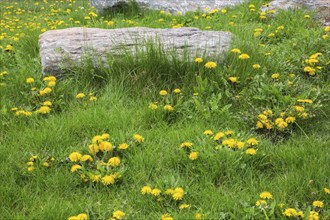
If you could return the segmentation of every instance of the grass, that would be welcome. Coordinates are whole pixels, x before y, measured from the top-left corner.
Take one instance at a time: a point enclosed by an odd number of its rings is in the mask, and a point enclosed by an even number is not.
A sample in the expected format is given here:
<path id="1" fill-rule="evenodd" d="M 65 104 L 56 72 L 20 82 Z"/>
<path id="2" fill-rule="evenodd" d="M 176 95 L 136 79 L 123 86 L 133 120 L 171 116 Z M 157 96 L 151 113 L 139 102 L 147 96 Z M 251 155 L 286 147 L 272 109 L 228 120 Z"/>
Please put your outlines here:
<path id="1" fill-rule="evenodd" d="M 211 12 L 190 12 L 184 15 L 171 15 L 158 11 L 140 9 L 135 5 L 98 15 L 88 5 L 88 1 L 25 1 L 20 2 L 4 1 L 4 9 L 1 13 L 0 84 L 1 103 L 0 108 L 1 125 L 0 129 L 1 219 L 65 219 L 85 212 L 89 219 L 121 219 L 113 213 L 121 209 L 125 214 L 124 219 L 165 219 L 166 212 L 175 219 L 290 219 L 289 208 L 293 208 L 291 219 L 330 219 L 329 181 L 330 139 L 329 105 L 330 41 L 328 29 L 317 22 L 315 12 L 304 9 L 273 14 L 267 12 L 265 20 L 261 19 L 259 9 L 265 1 L 255 0 L 223 11 Z M 203 58 L 201 63 L 164 55 L 157 45 L 148 44 L 148 53 L 128 54 L 117 57 L 109 57 L 109 68 L 94 67 L 90 61 L 68 71 L 56 80 L 51 92 L 39 95 L 53 81 L 42 76 L 38 45 L 38 35 L 47 30 L 67 28 L 75 26 L 111 28 L 142 26 L 157 28 L 196 27 L 205 30 L 217 30 L 230 31 L 235 35 L 230 50 L 235 48 L 249 55 L 249 59 L 238 59 L 239 55 L 229 50 L 222 58 Z M 78 162 L 83 168 L 71 173 L 73 163 L 72 151 L 92 155 L 93 162 Z M 94 149 L 109 141 L 115 148 L 111 151 L 92 153 L 87 149 L 94 137 Z M 165 194 L 166 189 L 183 187 L 183 199 L 176 201 L 173 194 Z M 105 185 L 103 180 L 93 181 L 93 177 L 99 174 L 103 177 L 115 174 L 115 184 Z M 100 166 L 100 160 L 106 162 L 113 157 L 120 157 L 120 166 Z M 160 189 L 161 195 L 141 194 L 143 186 Z M 268 192 L 273 196 L 262 205 L 256 205 L 262 192 Z M 110 134 L 110 138 L 97 142 L 95 138 L 105 133 Z M 208 69 L 203 66 L 208 62 L 216 62 L 217 67 Z M 125 142 L 129 144 L 128 150 L 120 150 L 118 145 Z M 194 143 L 191 147 L 179 147 L 185 142 Z M 144 141 L 134 137 L 135 133 L 143 135 Z M 205 130 L 212 130 L 214 134 L 208 135 L 203 134 Z M 53 104 L 46 109 L 44 101 L 49 101 Z M 178 209 L 184 203 L 189 204 L 187 209 Z M 221 135 L 220 131 L 226 134 L 217 141 L 216 135 Z M 77 93 L 84 93 L 84 97 L 76 99 Z M 199 153 L 194 161 L 191 152 Z M 27 78 L 33 78 L 34 83 L 27 83 Z M 304 71 L 308 65 L 314 70 Z M 253 64 L 259 64 L 261 68 L 254 68 Z M 255 138 L 258 143 L 248 143 Z M 298 218 L 299 210 L 304 213 Z M 38 154 L 38 159 L 30 158 Z"/>

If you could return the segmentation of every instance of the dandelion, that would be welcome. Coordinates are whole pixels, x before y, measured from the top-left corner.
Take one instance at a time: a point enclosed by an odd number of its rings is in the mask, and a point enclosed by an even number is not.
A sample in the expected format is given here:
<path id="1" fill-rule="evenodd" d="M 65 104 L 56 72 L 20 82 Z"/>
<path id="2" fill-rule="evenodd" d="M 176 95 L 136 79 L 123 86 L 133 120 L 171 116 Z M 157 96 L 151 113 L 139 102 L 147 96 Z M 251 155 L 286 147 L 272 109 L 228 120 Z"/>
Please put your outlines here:
<path id="1" fill-rule="evenodd" d="M 155 196 L 159 196 L 161 192 L 161 190 L 157 188 L 153 189 L 152 188 L 151 195 Z"/>
<path id="2" fill-rule="evenodd" d="M 273 79 L 277 79 L 281 76 L 280 75 L 279 73 L 275 73 L 271 75 L 271 78 Z"/>
<path id="3" fill-rule="evenodd" d="M 95 96 L 90 96 L 89 100 L 92 101 L 96 101 L 97 99 L 97 97 Z"/>
<path id="4" fill-rule="evenodd" d="M 202 220 L 203 219 L 203 215 L 200 213 L 196 213 L 195 218 L 197 220 Z"/>
<path id="5" fill-rule="evenodd" d="M 256 202 L 256 206 L 259 207 L 259 206 L 267 204 L 266 200 L 259 200 Z"/>
<path id="6" fill-rule="evenodd" d="M 95 154 L 99 152 L 99 150 L 100 150 L 98 145 L 96 144 L 92 144 L 88 146 L 89 150 L 89 151 L 91 154 Z"/>
<path id="7" fill-rule="evenodd" d="M 82 168 L 82 166 L 80 165 L 76 164 L 72 166 L 70 171 L 72 172 L 72 173 L 77 171 L 77 170 Z"/>
<path id="8" fill-rule="evenodd" d="M 36 168 L 33 166 L 31 166 L 26 169 L 30 172 L 31 172 Z"/>
<path id="9" fill-rule="evenodd" d="M 115 211 L 112 213 L 113 218 L 118 219 L 116 220 L 122 219 L 125 215 L 125 213 L 123 211 L 119 210 Z"/>
<path id="10" fill-rule="evenodd" d="M 293 106 L 294 109 L 298 112 L 303 112 L 305 110 L 304 107 L 300 106 Z"/>
<path id="11" fill-rule="evenodd" d="M 87 161 L 92 162 L 93 160 L 93 158 L 89 155 L 83 155 L 80 159 L 81 162 L 86 162 Z"/>
<path id="12" fill-rule="evenodd" d="M 172 111 L 175 109 L 170 105 L 166 105 L 162 108 L 166 111 Z"/>
<path id="13" fill-rule="evenodd" d="M 310 17 L 310 15 L 304 15 L 305 20 L 306 19 L 309 19 Z"/>
<path id="14" fill-rule="evenodd" d="M 166 96 L 168 94 L 166 90 L 162 90 L 158 93 L 162 96 Z"/>
<path id="15" fill-rule="evenodd" d="M 210 61 L 205 64 L 205 68 L 209 69 L 213 69 L 216 68 L 217 65 L 216 62 Z"/>
<path id="16" fill-rule="evenodd" d="M 34 81 L 34 78 L 30 78 L 32 77 L 26 79 L 26 83 L 30 84 L 34 83 L 35 79 Z"/>
<path id="17" fill-rule="evenodd" d="M 272 194 L 270 192 L 266 191 L 263 192 L 259 195 L 261 199 L 272 199 Z"/>
<path id="18" fill-rule="evenodd" d="M 295 117 L 291 116 L 288 117 L 284 120 L 288 123 L 294 123 L 295 121 Z"/>
<path id="19" fill-rule="evenodd" d="M 92 143 L 95 144 L 100 144 L 104 139 L 101 135 L 97 135 L 92 138 Z"/>
<path id="20" fill-rule="evenodd" d="M 110 185 L 115 183 L 115 179 L 113 175 L 107 175 L 102 178 L 102 183 L 105 185 Z"/>
<path id="21" fill-rule="evenodd" d="M 315 211 L 310 211 L 309 220 L 319 220 L 320 218 L 319 217 L 319 213 L 318 213 Z"/>
<path id="22" fill-rule="evenodd" d="M 105 151 L 111 151 L 112 149 L 112 144 L 111 143 L 107 141 L 104 141 L 100 143 L 99 148 L 102 152 Z"/>
<path id="23" fill-rule="evenodd" d="M 49 81 L 47 84 L 48 87 L 54 87 L 56 84 L 56 82 L 54 81 Z"/>
<path id="24" fill-rule="evenodd" d="M 256 153 L 256 150 L 253 148 L 249 148 L 246 150 L 246 154 L 253 155 L 257 154 Z"/>
<path id="25" fill-rule="evenodd" d="M 241 50 L 237 48 L 235 48 L 230 51 L 233 53 L 241 54 Z"/>
<path id="26" fill-rule="evenodd" d="M 316 70 L 312 67 L 310 66 L 308 66 L 304 68 L 304 72 L 308 72 L 309 75 L 314 76 L 316 74 Z"/>
<path id="27" fill-rule="evenodd" d="M 179 209 L 183 210 L 181 209 L 186 209 L 190 207 L 191 206 L 185 203 L 184 203 L 180 205 L 179 208 Z"/>
<path id="28" fill-rule="evenodd" d="M 326 188 L 323 189 L 326 194 L 330 195 L 330 189 Z"/>
<path id="29" fill-rule="evenodd" d="M 285 210 L 282 214 L 287 217 L 294 217 L 298 216 L 298 213 L 296 209 L 292 208 L 289 208 L 285 209 Z"/>
<path id="30" fill-rule="evenodd" d="M 52 102 L 50 101 L 46 101 L 42 103 L 44 104 L 42 105 L 47 106 L 52 106 Z"/>
<path id="31" fill-rule="evenodd" d="M 245 142 L 242 142 L 240 141 L 236 143 L 237 148 L 240 149 L 244 148 L 245 144 Z"/>
<path id="32" fill-rule="evenodd" d="M 145 142 L 144 141 L 144 137 L 140 136 L 142 135 L 136 134 L 133 136 L 133 139 L 139 143 Z"/>
<path id="33" fill-rule="evenodd" d="M 194 144 L 191 142 L 185 142 L 181 143 L 180 147 L 183 148 L 192 148 L 190 147 Z"/>
<path id="34" fill-rule="evenodd" d="M 238 81 L 238 77 L 229 77 L 228 80 L 232 83 L 237 83 Z"/>
<path id="35" fill-rule="evenodd" d="M 214 136 L 213 140 L 216 141 L 222 138 L 225 134 L 223 132 L 219 132 Z"/>
<path id="36" fill-rule="evenodd" d="M 212 130 L 205 130 L 203 133 L 203 134 L 209 136 L 207 135 L 212 135 L 213 134 Z"/>
<path id="37" fill-rule="evenodd" d="M 169 214 L 164 214 L 161 216 L 161 220 L 173 220 L 173 217 Z"/>
<path id="38" fill-rule="evenodd" d="M 195 59 L 195 62 L 198 63 L 202 63 L 203 61 L 203 59 L 199 57 Z"/>
<path id="39" fill-rule="evenodd" d="M 258 64 L 253 64 L 252 68 L 253 67 L 255 69 L 260 69 L 262 67 Z"/>
<path id="40" fill-rule="evenodd" d="M 42 106 L 39 108 L 40 109 L 36 111 L 37 113 L 46 114 L 50 112 L 51 110 L 49 106 Z"/>
<path id="41" fill-rule="evenodd" d="M 81 99 L 85 97 L 85 94 L 83 93 L 78 93 L 76 96 L 77 99 Z"/>
<path id="42" fill-rule="evenodd" d="M 175 93 L 173 94 L 180 94 L 181 92 L 181 90 L 177 88 L 176 89 L 175 88 L 173 92 Z"/>
<path id="43" fill-rule="evenodd" d="M 84 213 L 80 213 L 82 214 L 78 214 L 77 216 L 79 220 L 87 220 L 88 219 L 88 215 Z"/>
<path id="44" fill-rule="evenodd" d="M 82 156 L 79 152 L 72 152 L 69 156 L 70 161 L 73 162 L 78 162 Z"/>
<path id="45" fill-rule="evenodd" d="M 191 152 L 189 156 L 189 159 L 192 160 L 196 160 L 198 157 L 198 152 Z"/>
<path id="46" fill-rule="evenodd" d="M 152 190 L 150 186 L 144 186 L 143 188 L 142 186 L 141 193 L 142 194 L 151 194 Z"/>
<path id="47" fill-rule="evenodd" d="M 153 103 L 149 104 L 148 108 L 152 110 L 154 110 L 158 108 L 157 104 L 156 103 Z"/>
<path id="48" fill-rule="evenodd" d="M 44 162 L 43 161 L 42 166 L 47 167 L 49 167 L 49 163 L 48 162 Z"/>
<path id="49" fill-rule="evenodd" d="M 313 204 L 311 204 L 315 207 L 322 208 L 324 205 L 325 204 L 321 201 L 313 201 Z"/>
<path id="50" fill-rule="evenodd" d="M 330 26 L 326 26 L 324 29 L 325 32 L 330 32 Z"/>
<path id="51" fill-rule="evenodd" d="M 109 159 L 108 163 L 109 165 L 114 167 L 119 166 L 121 161 L 119 157 L 113 157 Z"/>
<path id="52" fill-rule="evenodd" d="M 248 59 L 251 57 L 247 54 L 244 53 L 240 55 L 239 56 L 238 58 L 243 60 Z"/>
<path id="53" fill-rule="evenodd" d="M 174 189 L 174 193 L 172 194 L 172 198 L 175 200 L 182 200 L 184 195 L 184 190 L 180 187 Z"/>
<path id="54" fill-rule="evenodd" d="M 127 150 L 129 146 L 127 143 L 121 143 L 123 144 L 119 144 L 118 149 L 123 150 Z"/>
<path id="55" fill-rule="evenodd" d="M 255 138 L 251 138 L 247 140 L 247 143 L 253 146 L 258 144 L 259 143 Z"/>
<path id="56" fill-rule="evenodd" d="M 92 174 L 90 178 L 92 181 L 93 182 L 99 182 L 101 175 L 96 175 Z"/>

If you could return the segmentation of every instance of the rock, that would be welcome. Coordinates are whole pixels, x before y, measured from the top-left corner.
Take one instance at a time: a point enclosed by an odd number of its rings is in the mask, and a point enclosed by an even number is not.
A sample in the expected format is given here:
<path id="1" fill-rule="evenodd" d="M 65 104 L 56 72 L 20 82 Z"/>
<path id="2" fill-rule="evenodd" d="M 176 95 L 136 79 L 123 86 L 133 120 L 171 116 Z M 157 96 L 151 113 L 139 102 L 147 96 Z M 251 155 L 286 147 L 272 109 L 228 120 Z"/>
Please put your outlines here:
<path id="1" fill-rule="evenodd" d="M 210 9 L 223 8 L 229 6 L 233 6 L 241 3 L 247 0 L 202 0 L 198 1 L 194 0 L 171 0 L 167 1 L 161 0 L 136 0 L 135 2 L 140 6 L 158 10 L 164 10 L 172 13 L 179 12 L 184 13 L 188 11 L 195 11 L 199 9 L 203 9 L 206 7 Z M 122 2 L 128 2 L 131 0 L 91 0 L 91 6 L 94 6 L 100 13 L 107 9 L 113 7 Z"/>
<path id="2" fill-rule="evenodd" d="M 269 3 L 269 7 L 264 7 L 263 10 L 276 10 L 281 9 L 283 10 L 296 9 L 304 7 L 314 10 L 318 11 L 319 16 L 321 20 L 325 20 L 325 21 L 329 20 L 330 16 L 330 0 L 274 0 Z"/>
<path id="3" fill-rule="evenodd" d="M 39 36 L 39 43 L 42 68 L 44 74 L 60 75 L 65 68 L 69 68 L 83 61 L 84 55 L 88 55 L 93 60 L 101 60 L 102 65 L 106 65 L 108 55 L 116 56 L 122 54 L 123 50 L 135 53 L 137 47 L 145 51 L 149 42 L 160 43 L 165 53 L 171 53 L 174 51 L 180 58 L 186 51 L 188 56 L 192 59 L 197 56 L 216 57 L 229 49 L 232 36 L 230 32 L 214 31 L 202 31 L 196 28 L 158 29 L 138 27 L 132 28 L 110 29 L 86 28 L 72 28 L 57 30 L 51 30 L 44 33 Z"/>

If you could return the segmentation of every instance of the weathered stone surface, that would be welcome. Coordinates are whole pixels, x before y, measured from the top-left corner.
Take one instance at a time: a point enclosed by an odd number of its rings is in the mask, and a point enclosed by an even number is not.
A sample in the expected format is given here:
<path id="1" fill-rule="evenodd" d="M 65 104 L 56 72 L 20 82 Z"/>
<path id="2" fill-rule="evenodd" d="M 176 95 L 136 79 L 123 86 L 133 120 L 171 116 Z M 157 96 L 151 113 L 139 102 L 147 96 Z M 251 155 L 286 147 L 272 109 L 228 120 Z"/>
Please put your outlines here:
<path id="1" fill-rule="evenodd" d="M 161 44 L 165 52 L 171 53 L 174 51 L 180 56 L 186 52 L 192 58 L 203 55 L 211 57 L 220 55 L 229 49 L 232 34 L 228 32 L 216 31 L 202 31 L 196 28 L 160 29 L 156 29 L 140 27 L 133 28 L 109 29 L 87 28 L 71 28 L 59 30 L 54 30 L 48 31 L 40 35 L 39 41 L 41 61 L 44 73 L 47 74 L 57 75 L 61 74 L 63 66 L 69 68 L 71 63 L 76 64 L 82 61 L 84 54 L 88 54 L 92 59 L 106 61 L 109 54 L 114 56 L 122 54 L 123 50 L 135 53 L 137 47 L 145 51 L 147 45 L 150 41 Z"/>
<path id="2" fill-rule="evenodd" d="M 135 0 L 140 6 L 158 10 L 164 10 L 170 12 L 180 12 L 184 13 L 188 11 L 195 11 L 207 7 L 211 9 L 218 8 L 223 8 L 229 6 L 233 6 L 241 3 L 247 0 L 199 0 L 201 1 L 195 0 Z M 98 11 L 103 12 L 105 9 L 110 8 L 116 5 L 120 2 L 129 2 L 129 0 L 91 0 L 91 6 L 94 6 Z"/>
<path id="3" fill-rule="evenodd" d="M 274 0 L 269 3 L 269 7 L 267 9 L 273 10 L 273 9 L 277 10 L 278 9 L 287 10 L 292 9 L 296 9 L 304 7 L 314 10 L 318 11 L 319 16 L 323 21 L 328 22 L 329 22 L 330 14 L 330 0 Z M 262 9 L 266 10 L 266 7 Z"/>

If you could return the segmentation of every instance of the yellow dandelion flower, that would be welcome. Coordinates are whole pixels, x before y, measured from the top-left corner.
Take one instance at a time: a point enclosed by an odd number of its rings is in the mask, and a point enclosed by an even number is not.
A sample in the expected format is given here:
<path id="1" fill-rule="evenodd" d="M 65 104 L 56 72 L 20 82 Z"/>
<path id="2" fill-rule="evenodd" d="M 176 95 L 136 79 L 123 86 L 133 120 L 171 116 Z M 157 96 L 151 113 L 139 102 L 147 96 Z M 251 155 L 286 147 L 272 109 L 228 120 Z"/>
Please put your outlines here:
<path id="1" fill-rule="evenodd" d="M 115 211 L 112 213 L 112 215 L 113 217 L 118 220 L 123 218 L 125 215 L 125 213 L 123 211 L 119 210 Z"/>
<path id="2" fill-rule="evenodd" d="M 57 80 L 55 76 L 46 76 L 48 77 L 44 77 L 43 80 L 46 81 L 56 81 Z"/>
<path id="3" fill-rule="evenodd" d="M 202 63 L 203 61 L 203 59 L 199 57 L 195 59 L 195 62 L 198 63 Z"/>
<path id="4" fill-rule="evenodd" d="M 324 29 L 325 32 L 330 32 L 330 26 L 326 26 Z"/>
<path id="5" fill-rule="evenodd" d="M 310 15 L 304 15 L 305 20 L 306 19 L 309 19 L 310 17 Z"/>
<path id="6" fill-rule="evenodd" d="M 44 104 L 42 105 L 47 106 L 52 106 L 52 102 L 50 101 L 46 101 L 42 103 Z"/>
<path id="7" fill-rule="evenodd" d="M 259 195 L 261 199 L 272 199 L 272 194 L 270 192 L 266 191 L 263 192 Z"/>
<path id="8" fill-rule="evenodd" d="M 300 106 L 293 106 L 294 109 L 298 112 L 303 112 L 305 110 L 304 107 Z"/>
<path id="9" fill-rule="evenodd" d="M 223 132 L 219 132 L 214 136 L 213 140 L 216 141 L 221 139 L 225 134 Z"/>
<path id="10" fill-rule="evenodd" d="M 315 207 L 322 208 L 324 205 L 325 204 L 321 201 L 320 201 L 316 200 L 318 201 L 313 201 L 313 204 L 311 204 Z"/>
<path id="11" fill-rule="evenodd" d="M 182 143 L 181 143 L 180 147 L 183 148 L 189 148 L 194 144 L 190 142 L 184 142 Z"/>
<path id="12" fill-rule="evenodd" d="M 164 214 L 161 216 L 161 220 L 173 220 L 173 217 L 169 214 Z"/>
<path id="13" fill-rule="evenodd" d="M 260 69 L 262 67 L 258 64 L 253 64 L 252 68 L 253 67 L 255 69 Z"/>
<path id="14" fill-rule="evenodd" d="M 89 150 L 89 151 L 91 154 L 95 154 L 99 152 L 99 146 L 96 144 L 92 144 L 88 146 Z"/>
<path id="15" fill-rule="evenodd" d="M 239 141 L 239 143 L 238 141 L 236 145 L 238 149 L 240 149 L 244 148 L 245 144 L 245 142 Z"/>
<path id="16" fill-rule="evenodd" d="M 70 171 L 72 172 L 76 172 L 78 169 L 82 169 L 82 166 L 77 164 L 76 164 L 72 166 Z"/>
<path id="17" fill-rule="evenodd" d="M 326 188 L 323 189 L 326 194 L 330 195 L 330 189 Z"/>
<path id="18" fill-rule="evenodd" d="M 99 182 L 99 181 L 101 177 L 101 175 L 97 175 L 91 174 L 90 178 L 92 181 L 93 182 Z"/>
<path id="19" fill-rule="evenodd" d="M 254 138 L 251 138 L 247 140 L 247 143 L 253 146 L 258 144 L 260 142 Z"/>
<path id="20" fill-rule="evenodd" d="M 30 78 L 32 77 L 26 79 L 26 83 L 30 84 L 34 83 L 35 79 L 34 81 L 34 78 Z"/>
<path id="21" fill-rule="evenodd" d="M 47 84 L 48 87 L 54 87 L 56 85 L 56 81 L 49 81 Z"/>
<path id="22" fill-rule="evenodd" d="M 142 194 L 151 194 L 152 190 L 153 189 L 149 186 L 144 186 L 143 188 L 142 186 L 141 193 Z"/>
<path id="23" fill-rule="evenodd" d="M 254 155 L 256 154 L 256 150 L 253 148 L 248 148 L 245 152 L 247 153 L 245 154 Z"/>
<path id="24" fill-rule="evenodd" d="M 319 214 L 318 212 L 314 211 L 310 211 L 309 220 L 319 220 L 320 219 Z"/>
<path id="25" fill-rule="evenodd" d="M 142 135 L 136 134 L 133 136 L 133 139 L 139 143 L 145 142 L 143 141 L 145 140 L 144 137 L 140 136 Z"/>
<path id="26" fill-rule="evenodd" d="M 107 141 L 104 141 L 100 143 L 99 148 L 101 151 L 111 151 L 112 149 L 112 144 L 111 143 Z"/>
<path id="27" fill-rule="evenodd" d="M 217 66 L 216 62 L 210 61 L 208 62 L 204 65 L 205 67 L 205 68 L 209 69 L 213 69 L 217 67 Z"/>
<path id="28" fill-rule="evenodd" d="M 165 193 L 165 194 L 170 195 L 174 194 L 174 189 L 170 188 L 166 190 Z"/>
<path id="29" fill-rule="evenodd" d="M 240 55 L 239 56 L 238 58 L 243 60 L 248 59 L 251 57 L 247 54 L 244 53 Z"/>
<path id="30" fill-rule="evenodd" d="M 88 219 L 88 215 L 85 213 L 80 213 L 82 214 L 78 214 L 77 217 L 79 220 L 87 220 Z"/>
<path id="31" fill-rule="evenodd" d="M 48 162 L 44 162 L 43 161 L 42 166 L 47 167 L 49 167 L 49 163 Z"/>
<path id="32" fill-rule="evenodd" d="M 228 80 L 232 83 L 237 83 L 238 81 L 238 77 L 229 77 Z"/>
<path id="33" fill-rule="evenodd" d="M 82 156 L 80 152 L 72 152 L 69 156 L 70 161 L 73 162 L 78 162 Z"/>
<path id="34" fill-rule="evenodd" d="M 168 94 L 166 90 L 162 90 L 158 93 L 162 96 L 166 96 Z"/>
<path id="35" fill-rule="evenodd" d="M 26 169 L 30 172 L 31 172 L 36 168 L 33 166 L 31 166 Z"/>
<path id="36" fill-rule="evenodd" d="M 241 50 L 237 48 L 235 48 L 230 51 L 233 53 L 241 54 Z"/>
<path id="37" fill-rule="evenodd" d="M 156 103 L 153 103 L 149 104 L 148 108 L 152 110 L 154 110 L 158 108 L 157 104 Z"/>
<path id="38" fill-rule="evenodd" d="M 257 121 L 256 126 L 256 128 L 261 129 L 264 127 L 263 123 L 259 121 Z"/>
<path id="39" fill-rule="evenodd" d="M 281 76 L 279 75 L 281 74 L 275 73 L 271 75 L 271 78 L 273 79 L 277 79 Z"/>
<path id="40" fill-rule="evenodd" d="M 264 205 L 267 204 L 266 200 L 259 200 L 256 202 L 256 206 L 259 207 L 260 205 Z"/>
<path id="41" fill-rule="evenodd" d="M 162 108 L 166 111 L 172 111 L 175 109 L 170 105 L 166 105 Z"/>
<path id="42" fill-rule="evenodd" d="M 182 91 L 178 88 L 177 88 L 173 90 L 173 93 L 176 94 L 180 94 L 181 92 Z"/>
<path id="43" fill-rule="evenodd" d="M 38 113 L 45 114 L 49 113 L 51 110 L 52 109 L 48 106 L 41 106 L 36 112 Z"/>
<path id="44" fill-rule="evenodd" d="M 285 209 L 285 210 L 282 214 L 287 217 L 294 217 L 298 216 L 298 213 L 296 209 L 292 208 L 289 208 Z"/>
<path id="45" fill-rule="evenodd" d="M 185 203 L 184 203 L 180 205 L 179 208 L 179 209 L 183 210 L 181 209 L 186 209 L 190 207 L 191 206 Z"/>
<path id="46" fill-rule="evenodd" d="M 92 138 L 92 143 L 95 144 L 100 144 L 104 139 L 101 135 L 97 135 Z"/>
<path id="47" fill-rule="evenodd" d="M 129 145 L 126 143 L 121 143 L 123 144 L 119 144 L 118 149 L 123 150 L 124 150 L 128 149 Z"/>
<path id="48" fill-rule="evenodd" d="M 284 120 L 288 123 L 294 123 L 295 121 L 295 117 L 291 116 L 288 117 Z"/>
<path id="49" fill-rule="evenodd" d="M 212 135 L 213 133 L 213 131 L 211 130 L 205 130 L 203 134 L 206 135 Z"/>
<path id="50" fill-rule="evenodd" d="M 93 158 L 89 155 L 83 155 L 80 159 L 80 161 L 85 162 L 87 161 L 92 162 L 93 160 Z"/>
<path id="51" fill-rule="evenodd" d="M 196 213 L 195 218 L 196 220 L 200 220 L 204 219 L 204 216 L 200 213 Z"/>
<path id="52" fill-rule="evenodd" d="M 85 97 L 85 94 L 83 93 L 78 93 L 76 96 L 77 99 L 81 99 Z"/>
<path id="53" fill-rule="evenodd" d="M 107 175 L 102 178 L 102 183 L 105 185 L 110 185 L 115 183 L 115 179 L 113 175 Z"/>
<path id="54" fill-rule="evenodd" d="M 161 190 L 157 188 L 153 189 L 152 188 L 151 195 L 155 196 L 159 196 L 161 192 Z"/>
<path id="55" fill-rule="evenodd" d="M 192 160 L 196 160 L 198 157 L 198 152 L 191 152 L 189 155 L 189 159 Z"/>
<path id="56" fill-rule="evenodd" d="M 109 159 L 108 164 L 111 166 L 115 167 L 120 165 L 121 161 L 119 157 L 113 157 Z"/>

